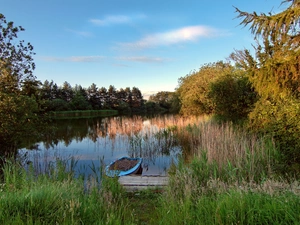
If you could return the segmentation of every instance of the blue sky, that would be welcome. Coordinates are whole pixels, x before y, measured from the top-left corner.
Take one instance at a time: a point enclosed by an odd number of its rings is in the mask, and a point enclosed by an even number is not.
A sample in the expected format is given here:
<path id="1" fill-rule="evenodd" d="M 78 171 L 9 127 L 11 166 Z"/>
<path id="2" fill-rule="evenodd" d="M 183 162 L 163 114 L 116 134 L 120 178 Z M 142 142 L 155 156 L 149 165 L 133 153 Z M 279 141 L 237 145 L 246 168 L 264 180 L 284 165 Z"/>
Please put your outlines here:
<path id="1" fill-rule="evenodd" d="M 34 45 L 36 69 L 34 73 L 39 81 L 52 80 L 60 86 L 65 80 L 73 86 L 79 84 L 86 88 L 95 83 L 99 88 L 114 85 L 117 89 L 137 86 L 145 96 L 161 91 L 174 91 L 178 84 L 178 79 L 194 70 L 198 70 L 203 64 L 224 60 L 235 50 L 250 49 L 254 41 L 248 27 L 239 26 L 240 19 L 236 19 L 235 7 L 248 12 L 278 12 L 283 10 L 285 6 L 280 6 L 281 0 L 171 0 L 39 0 L 0 0 L 1 6 L 0 13 L 4 14 L 7 20 L 24 27 L 25 31 L 20 34 L 20 38 Z"/>

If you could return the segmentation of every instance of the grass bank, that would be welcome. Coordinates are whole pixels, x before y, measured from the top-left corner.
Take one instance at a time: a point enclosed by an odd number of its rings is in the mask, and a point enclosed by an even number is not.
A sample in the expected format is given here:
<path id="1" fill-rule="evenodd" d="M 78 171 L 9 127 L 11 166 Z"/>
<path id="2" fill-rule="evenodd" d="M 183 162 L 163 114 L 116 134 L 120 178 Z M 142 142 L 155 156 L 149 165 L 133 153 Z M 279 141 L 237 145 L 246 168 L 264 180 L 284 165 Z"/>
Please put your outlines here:
<path id="1" fill-rule="evenodd" d="M 51 118 L 58 119 L 64 119 L 81 118 L 102 117 L 103 117 L 119 115 L 117 110 L 78 110 L 76 111 L 62 111 L 50 112 L 49 115 Z"/>
<path id="2" fill-rule="evenodd" d="M 25 171 L 24 168 L 8 161 L 4 168 L 3 182 L 0 186 L 0 224 L 138 224 L 175 224 L 259 224 L 300 224 L 300 196 L 299 183 L 295 182 L 289 183 L 282 181 L 268 179 L 261 183 L 241 182 L 226 182 L 220 179 L 208 178 L 205 183 L 201 177 L 208 172 L 199 173 L 199 170 L 194 170 L 195 164 L 191 167 L 180 166 L 171 176 L 171 180 L 167 189 L 163 192 L 144 191 L 136 193 L 125 193 L 123 189 L 115 179 L 105 177 L 93 179 L 74 178 L 72 172 L 68 172 L 64 162 L 58 162 L 57 167 L 44 174 L 37 176 L 33 171 Z M 196 160 L 192 164 L 206 163 Z"/>
<path id="3" fill-rule="evenodd" d="M 132 215 L 126 211 L 128 203 L 125 198 L 122 198 L 122 191 L 115 179 L 101 179 L 101 183 L 94 180 L 86 180 L 79 178 L 75 179 L 71 171 L 67 171 L 66 163 L 58 160 L 56 168 L 49 170 L 47 174 L 42 174 L 36 175 L 33 168 L 28 172 L 22 167 L 15 163 L 8 162 L 4 165 L 3 172 L 3 182 L 0 188 L 0 224 L 113 224 L 134 224 L 134 219 Z M 89 183 L 88 190 L 86 183 Z"/>

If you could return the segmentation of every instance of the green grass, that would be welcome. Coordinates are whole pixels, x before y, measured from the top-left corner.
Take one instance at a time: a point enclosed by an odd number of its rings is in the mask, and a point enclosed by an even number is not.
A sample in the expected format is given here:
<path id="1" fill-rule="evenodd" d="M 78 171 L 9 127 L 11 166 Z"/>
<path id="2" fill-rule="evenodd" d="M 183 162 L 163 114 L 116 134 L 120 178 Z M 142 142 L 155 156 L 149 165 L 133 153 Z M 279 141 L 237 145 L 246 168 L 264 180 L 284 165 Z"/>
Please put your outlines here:
<path id="1" fill-rule="evenodd" d="M 169 199 L 165 199 L 162 207 L 160 211 L 161 213 L 160 224 L 229 224 L 300 224 L 300 210 L 299 206 L 300 202 L 300 198 L 294 194 L 287 192 L 275 196 L 270 194 L 251 191 L 243 191 L 236 189 L 232 189 L 232 190 L 214 195 L 209 195 L 195 196 L 192 198 L 181 201 L 173 201 Z"/>
<path id="2" fill-rule="evenodd" d="M 68 172 L 61 166 L 51 171 L 47 174 L 41 174 L 34 176 L 33 170 L 28 172 L 16 164 L 8 162 L 4 167 L 3 172 L 3 182 L 0 189 L 0 224 L 133 224 L 134 220 L 132 215 L 127 209 L 128 203 L 125 198 L 122 198 L 123 192 L 116 180 L 103 178 L 101 182 L 101 189 L 96 185 L 89 186 L 89 190 L 85 190 L 84 185 L 84 180 L 81 178 L 74 179 L 72 172 Z"/>
<path id="3" fill-rule="evenodd" d="M 278 178 L 274 179 L 266 176 L 258 182 L 251 180 L 247 177 L 243 178 L 240 174 L 236 173 L 234 168 L 230 165 L 225 166 L 220 174 L 217 163 L 209 163 L 204 153 L 203 158 L 195 159 L 188 167 L 182 163 L 172 171 L 168 188 L 161 198 L 160 207 L 158 210 L 160 213 L 160 224 L 262 224 L 300 224 L 300 196 L 299 181 L 295 180 L 291 183 Z"/>
<path id="4" fill-rule="evenodd" d="M 161 192 L 154 190 L 147 190 L 138 192 L 131 193 L 127 193 L 126 197 L 129 203 L 128 207 L 131 211 L 135 219 L 135 223 L 140 225 L 145 224 L 151 224 L 156 225 L 160 219 L 160 211 L 159 211 L 161 204 Z"/>

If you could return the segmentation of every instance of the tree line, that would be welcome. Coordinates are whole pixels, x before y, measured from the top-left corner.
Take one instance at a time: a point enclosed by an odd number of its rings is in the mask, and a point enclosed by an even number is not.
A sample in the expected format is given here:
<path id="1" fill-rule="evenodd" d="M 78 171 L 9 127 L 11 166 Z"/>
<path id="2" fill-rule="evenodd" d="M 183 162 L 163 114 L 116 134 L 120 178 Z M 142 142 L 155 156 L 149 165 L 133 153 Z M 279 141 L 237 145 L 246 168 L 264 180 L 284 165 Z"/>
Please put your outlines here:
<path id="1" fill-rule="evenodd" d="M 139 112 L 143 111 L 144 102 L 143 97 L 139 88 L 135 87 L 132 88 L 128 87 L 124 89 L 122 88 L 118 90 L 112 85 L 110 85 L 107 90 L 105 87 L 98 88 L 96 84 L 92 83 L 88 88 L 84 88 L 80 85 L 76 85 L 73 88 L 66 80 L 61 87 L 52 81 L 50 83 L 47 79 L 43 84 L 36 88 L 36 91 L 35 95 L 43 101 L 43 105 L 46 111 L 57 111 L 80 110 L 90 110 L 113 109 L 117 110 L 121 112 Z"/>

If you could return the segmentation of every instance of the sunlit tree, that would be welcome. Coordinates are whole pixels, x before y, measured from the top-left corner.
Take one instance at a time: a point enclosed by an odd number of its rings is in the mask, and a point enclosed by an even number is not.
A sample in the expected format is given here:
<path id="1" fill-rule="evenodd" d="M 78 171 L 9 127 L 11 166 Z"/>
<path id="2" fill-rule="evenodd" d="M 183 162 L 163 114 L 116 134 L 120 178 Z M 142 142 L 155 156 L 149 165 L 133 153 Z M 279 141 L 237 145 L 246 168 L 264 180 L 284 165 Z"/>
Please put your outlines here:
<path id="1" fill-rule="evenodd" d="M 220 62 L 206 64 L 201 67 L 198 71 L 194 71 L 186 76 L 179 79 L 179 84 L 177 89 L 177 93 L 179 97 L 181 105 L 181 111 L 180 109 L 181 114 L 188 115 L 194 115 L 209 114 L 213 112 L 214 106 L 211 100 L 208 96 L 210 83 L 217 79 L 219 77 L 225 74 L 230 74 L 234 67 L 230 63 L 226 63 L 222 61 L 218 61 Z"/>
<path id="2" fill-rule="evenodd" d="M 237 51 L 230 57 L 249 74 L 249 78 L 260 97 L 253 111 L 250 115 L 250 119 L 253 129 L 259 130 L 273 135 L 282 151 L 286 155 L 286 160 L 290 165 L 300 164 L 300 122 L 299 118 L 300 112 L 300 50 L 299 46 L 300 38 L 300 0 L 287 0 L 281 3 L 286 5 L 286 9 L 276 14 L 271 13 L 267 14 L 248 13 L 237 9 L 238 17 L 242 19 L 241 24 L 245 26 L 249 25 L 252 32 L 257 42 L 255 49 L 255 56 L 252 56 L 249 50 Z M 295 166 L 300 172 L 300 167 Z"/>

